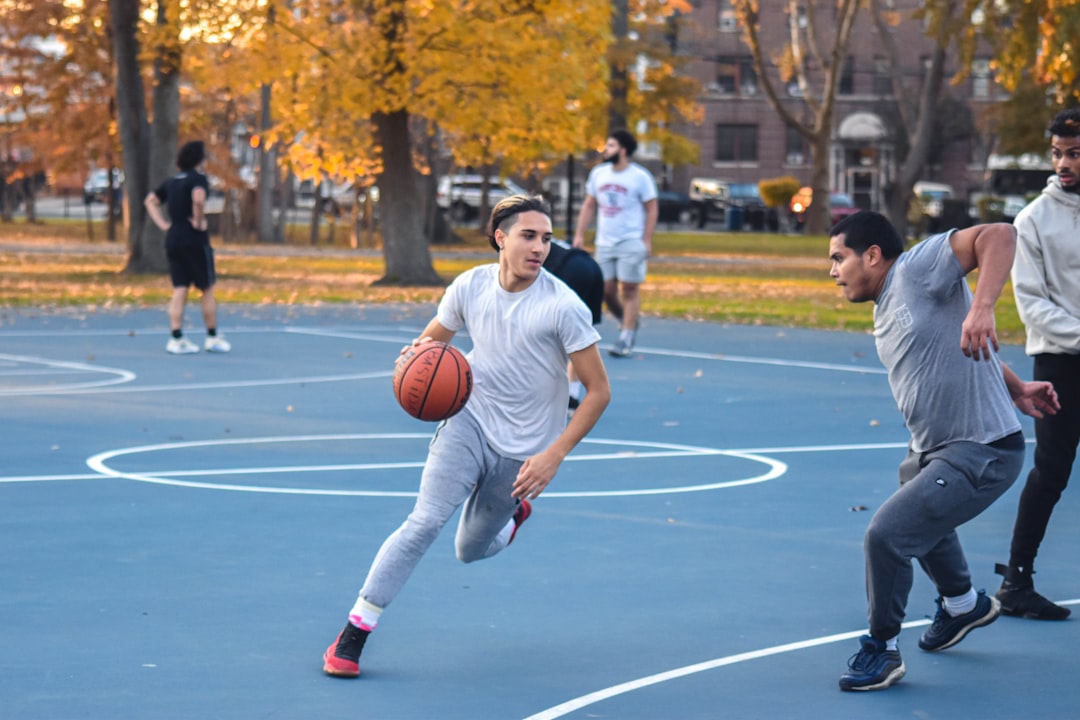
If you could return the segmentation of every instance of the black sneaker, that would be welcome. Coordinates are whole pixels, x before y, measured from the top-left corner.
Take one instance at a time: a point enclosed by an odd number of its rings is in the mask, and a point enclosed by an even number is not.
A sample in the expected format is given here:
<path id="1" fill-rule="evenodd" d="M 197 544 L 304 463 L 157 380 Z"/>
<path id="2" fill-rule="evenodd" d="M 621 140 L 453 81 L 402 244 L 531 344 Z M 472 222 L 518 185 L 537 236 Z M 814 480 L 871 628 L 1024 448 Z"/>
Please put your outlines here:
<path id="1" fill-rule="evenodd" d="M 946 649 L 958 643 L 973 629 L 987 625 L 995 621 L 1001 611 L 1001 604 L 995 597 L 987 596 L 985 591 L 978 591 L 975 609 L 965 614 L 953 618 L 946 610 L 941 596 L 935 600 L 938 610 L 930 627 L 924 632 L 918 644 L 921 649 L 932 652 Z"/>
<path id="2" fill-rule="evenodd" d="M 1026 573 L 1013 572 L 1006 566 L 997 563 L 995 570 L 998 574 L 1005 575 L 1005 579 L 995 597 L 1000 601 L 1003 614 L 1029 619 L 1050 620 L 1066 620 L 1071 613 L 1069 608 L 1058 605 L 1041 595 L 1034 589 L 1030 571 Z"/>
<path id="3" fill-rule="evenodd" d="M 848 660 L 849 672 L 842 675 L 839 681 L 839 688 L 845 691 L 865 691 L 883 689 L 890 687 L 905 675 L 906 669 L 898 650 L 887 650 L 885 643 L 876 639 L 869 635 L 865 635 L 860 638 L 861 649 Z"/>

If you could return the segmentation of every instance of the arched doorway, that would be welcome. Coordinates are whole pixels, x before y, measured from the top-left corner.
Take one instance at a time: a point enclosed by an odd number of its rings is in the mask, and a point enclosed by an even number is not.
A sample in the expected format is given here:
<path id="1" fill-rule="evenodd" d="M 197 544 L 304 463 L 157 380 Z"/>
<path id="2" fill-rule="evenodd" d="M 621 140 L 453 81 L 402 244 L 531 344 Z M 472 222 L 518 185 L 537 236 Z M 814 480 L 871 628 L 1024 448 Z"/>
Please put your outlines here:
<path id="1" fill-rule="evenodd" d="M 832 189 L 849 194 L 859 208 L 877 210 L 883 205 L 882 185 L 892 180 L 894 172 L 894 158 L 893 145 L 886 125 L 877 114 L 865 111 L 857 111 L 848 115 L 838 124 L 832 143 L 830 154 L 830 185 Z"/>

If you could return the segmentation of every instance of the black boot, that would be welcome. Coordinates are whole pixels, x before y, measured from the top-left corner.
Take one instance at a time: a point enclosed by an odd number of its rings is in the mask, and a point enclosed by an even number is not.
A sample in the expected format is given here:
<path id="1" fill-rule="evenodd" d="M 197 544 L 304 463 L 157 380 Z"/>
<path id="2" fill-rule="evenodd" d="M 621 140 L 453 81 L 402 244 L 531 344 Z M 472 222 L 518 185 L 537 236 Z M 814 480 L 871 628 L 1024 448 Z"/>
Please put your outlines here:
<path id="1" fill-rule="evenodd" d="M 996 595 L 1002 606 L 1002 612 L 1007 615 L 1039 620 L 1064 620 L 1071 614 L 1070 609 L 1055 604 L 1035 591 L 1032 578 L 1033 570 L 1029 567 L 1006 566 L 1001 564 L 995 564 L 995 572 L 1004 576 L 1004 580 Z"/>

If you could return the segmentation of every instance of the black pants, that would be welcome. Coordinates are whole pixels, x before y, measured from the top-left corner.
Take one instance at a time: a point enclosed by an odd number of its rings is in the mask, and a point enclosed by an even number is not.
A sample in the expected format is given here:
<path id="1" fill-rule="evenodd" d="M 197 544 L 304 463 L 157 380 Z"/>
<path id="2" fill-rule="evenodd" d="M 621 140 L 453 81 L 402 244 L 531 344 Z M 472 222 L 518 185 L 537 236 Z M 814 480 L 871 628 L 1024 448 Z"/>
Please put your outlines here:
<path id="1" fill-rule="evenodd" d="M 1061 409 L 1057 414 L 1034 420 L 1036 444 L 1033 469 L 1029 473 L 1021 496 L 1011 544 L 1010 565 L 1030 570 L 1046 531 L 1052 511 L 1068 483 L 1080 439 L 1080 355 L 1039 354 L 1034 357 L 1033 376 L 1035 380 L 1052 382 L 1058 394 Z"/>

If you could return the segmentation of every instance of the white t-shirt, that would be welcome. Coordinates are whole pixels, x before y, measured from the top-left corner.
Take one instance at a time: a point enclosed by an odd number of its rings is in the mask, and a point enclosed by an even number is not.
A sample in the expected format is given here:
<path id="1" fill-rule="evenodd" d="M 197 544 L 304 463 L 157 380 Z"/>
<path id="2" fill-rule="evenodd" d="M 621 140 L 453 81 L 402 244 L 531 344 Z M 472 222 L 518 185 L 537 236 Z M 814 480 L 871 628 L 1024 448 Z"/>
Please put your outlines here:
<path id="1" fill-rule="evenodd" d="M 634 162 L 620 171 L 616 171 L 611 163 L 603 162 L 590 171 L 586 185 L 586 193 L 597 201 L 596 225 L 597 229 L 595 243 L 597 247 L 609 247 L 624 242 L 643 242 L 646 216 L 644 203 L 657 198 L 657 186 L 650 172 Z"/>
<path id="2" fill-rule="evenodd" d="M 468 330 L 474 347 L 467 355 L 473 374 L 473 389 L 465 409 L 475 417 L 492 448 L 505 457 L 523 460 L 549 447 L 565 428 L 568 391 L 567 366 L 569 355 L 599 342 L 600 336 L 591 323 L 591 313 L 575 292 L 544 269 L 528 289 L 511 294 L 499 286 L 497 264 L 476 267 L 459 275 L 448 288 L 437 309 L 437 321 L 449 331 Z"/>

